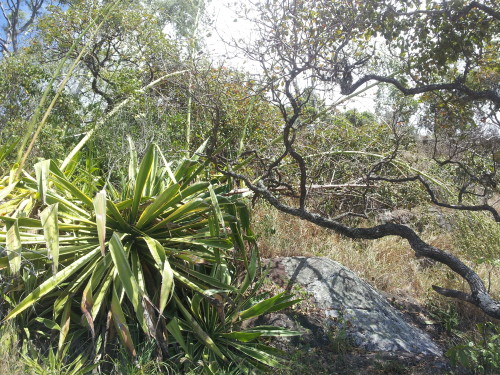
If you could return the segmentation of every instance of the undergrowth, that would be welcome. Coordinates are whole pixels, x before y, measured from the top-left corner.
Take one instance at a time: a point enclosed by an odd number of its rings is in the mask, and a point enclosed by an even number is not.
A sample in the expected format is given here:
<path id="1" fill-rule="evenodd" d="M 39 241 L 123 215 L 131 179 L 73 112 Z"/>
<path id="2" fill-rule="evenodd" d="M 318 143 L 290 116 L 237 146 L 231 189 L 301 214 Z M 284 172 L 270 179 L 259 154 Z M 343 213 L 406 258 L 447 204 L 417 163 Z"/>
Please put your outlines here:
<path id="1" fill-rule="evenodd" d="M 335 260 L 351 269 L 378 289 L 390 296 L 419 305 L 425 315 L 425 323 L 436 327 L 436 339 L 444 347 L 453 363 L 458 364 L 478 374 L 498 374 L 500 364 L 498 360 L 499 340 L 499 322 L 487 317 L 478 309 L 466 303 L 438 295 L 432 289 L 432 285 L 467 291 L 468 287 L 465 282 L 445 266 L 428 259 L 418 259 L 406 241 L 397 237 L 386 237 L 376 241 L 348 239 L 328 230 L 291 216 L 280 213 L 265 203 L 259 202 L 255 207 L 253 214 L 255 232 L 259 234 L 258 242 L 262 257 L 269 258 L 285 256 L 324 256 Z M 456 254 L 475 270 L 486 283 L 491 295 L 497 299 L 500 295 L 500 241 L 500 227 L 484 214 L 455 212 L 439 212 L 441 223 L 438 223 L 436 211 L 419 206 L 418 222 L 408 224 L 419 231 L 424 241 Z M 304 363 L 304 353 L 297 353 L 299 363 Z M 441 225 L 443 216 L 448 226 L 444 231 Z M 365 225 L 375 225 L 374 221 Z M 318 361 L 318 370 L 322 368 Z"/>

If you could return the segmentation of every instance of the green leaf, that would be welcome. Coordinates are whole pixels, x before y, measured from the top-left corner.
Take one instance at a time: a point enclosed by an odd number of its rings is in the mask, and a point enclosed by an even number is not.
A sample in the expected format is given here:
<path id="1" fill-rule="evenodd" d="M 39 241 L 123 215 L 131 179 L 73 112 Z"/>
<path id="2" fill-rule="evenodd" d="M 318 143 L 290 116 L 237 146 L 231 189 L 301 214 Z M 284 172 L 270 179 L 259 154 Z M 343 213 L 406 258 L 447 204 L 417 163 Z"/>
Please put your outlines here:
<path id="1" fill-rule="evenodd" d="M 171 203 L 172 199 L 176 197 L 179 192 L 180 187 L 178 184 L 174 184 L 161 193 L 144 211 L 137 222 L 136 227 L 140 229 L 154 219 L 166 209 Z"/>
<path id="2" fill-rule="evenodd" d="M 174 299 L 178 307 L 181 311 L 191 328 L 193 332 L 207 348 L 223 360 L 227 360 L 225 357 L 220 350 L 208 334 L 201 327 L 196 320 L 182 304 L 179 298 L 174 294 Z"/>
<path id="3" fill-rule="evenodd" d="M 138 211 L 141 200 L 143 196 L 143 192 L 147 182 L 152 170 L 153 161 L 154 157 L 154 148 L 151 144 L 147 150 L 145 155 L 140 165 L 139 169 L 135 183 L 134 194 L 131 209 L 130 217 L 129 221 L 130 223 L 134 222 L 137 216 Z"/>
<path id="4" fill-rule="evenodd" d="M 209 189 L 212 205 L 214 209 L 217 218 L 219 222 L 219 226 L 221 227 L 223 232 L 226 233 L 225 223 L 224 220 L 223 216 L 217 197 L 215 193 L 212 185 L 209 185 L 208 189 Z"/>
<path id="5" fill-rule="evenodd" d="M 62 349 L 66 341 L 69 332 L 71 317 L 71 309 L 72 301 L 70 296 L 67 296 L 64 305 L 63 314 L 62 312 L 60 327 L 61 327 L 60 332 L 58 346 L 58 354 Z"/>
<path id="6" fill-rule="evenodd" d="M 6 225 L 6 243 L 8 263 L 12 274 L 16 276 L 19 272 L 21 267 L 21 254 L 22 246 L 19 231 L 18 221 L 14 218 L 13 221 L 5 221 Z"/>
<path id="7" fill-rule="evenodd" d="M 167 258 L 165 258 L 164 265 L 162 273 L 162 279 L 160 292 L 159 309 L 159 314 L 160 316 L 163 312 L 174 291 L 174 277 L 172 269 L 169 262 Z"/>
<path id="8" fill-rule="evenodd" d="M 58 203 L 49 206 L 40 213 L 41 222 L 44 230 L 44 236 L 50 260 L 51 258 L 53 262 L 53 274 L 57 273 L 58 269 L 59 261 L 59 239 L 58 216 Z"/>
<path id="9" fill-rule="evenodd" d="M 265 347 L 261 346 L 251 346 L 247 344 L 246 345 L 234 343 L 233 346 L 240 351 L 250 357 L 268 366 L 278 368 L 283 367 L 283 364 L 279 360 L 279 358 L 265 351 Z"/>
<path id="10" fill-rule="evenodd" d="M 42 297 L 58 288 L 61 283 L 81 268 L 91 261 L 94 256 L 99 252 L 99 248 L 95 249 L 82 257 L 81 257 L 53 276 L 45 281 L 26 297 L 12 310 L 9 313 L 3 320 L 10 320 L 29 307 L 41 300 Z"/>
<path id="11" fill-rule="evenodd" d="M 167 329 L 172 335 L 176 341 L 182 348 L 186 354 L 187 358 L 192 358 L 191 352 L 190 351 L 182 335 L 178 321 L 178 319 L 174 317 L 167 325 Z"/>
<path id="12" fill-rule="evenodd" d="M 49 319 L 44 318 L 40 317 L 35 318 L 35 320 L 43 324 L 48 328 L 54 330 L 61 330 L 61 327 L 55 322 Z"/>
<path id="13" fill-rule="evenodd" d="M 278 304 L 284 306 L 290 306 L 298 302 L 298 300 L 285 302 L 292 297 L 289 295 L 285 295 L 285 291 L 273 297 L 264 300 L 254 305 L 248 309 L 240 312 L 239 317 L 243 320 L 262 315 L 269 312 L 276 311 L 276 307 Z"/>
<path id="14" fill-rule="evenodd" d="M 249 342 L 261 336 L 262 334 L 258 332 L 233 332 L 229 333 L 225 333 L 221 334 L 221 338 L 222 337 L 230 339 L 235 339 L 242 342 Z"/>
<path id="15" fill-rule="evenodd" d="M 117 222 L 119 226 L 122 231 L 126 231 L 129 227 L 129 225 L 125 220 L 120 212 L 118 207 L 113 201 L 109 200 L 107 200 L 107 206 L 108 212 L 113 219 Z"/>
<path id="16" fill-rule="evenodd" d="M 156 240 L 150 237 L 146 236 L 144 237 L 143 237 L 157 265 L 159 270 L 163 269 L 162 268 L 163 263 L 165 262 L 166 256 L 164 247 Z"/>
<path id="17" fill-rule="evenodd" d="M 131 302 L 137 317 L 145 332 L 149 332 L 144 318 L 142 303 L 142 298 L 143 294 L 140 288 L 136 278 L 133 273 L 130 266 L 127 255 L 118 234 L 114 232 L 109 242 L 109 246 L 113 262 L 117 270 L 118 276 L 128 297 Z"/>
<path id="18" fill-rule="evenodd" d="M 232 249 L 233 247 L 231 241 L 223 239 L 212 239 L 210 238 L 206 239 L 193 237 L 189 237 L 185 236 L 187 237 L 171 238 L 167 239 L 167 241 L 177 243 L 181 243 L 199 245 L 219 248 L 222 249 Z"/>
<path id="19" fill-rule="evenodd" d="M 91 199 L 66 178 L 66 177 L 58 168 L 55 163 L 51 162 L 50 165 L 50 171 L 52 172 L 51 176 L 53 181 L 55 185 L 59 186 L 66 192 L 70 193 L 73 199 L 79 199 L 88 209 L 93 208 L 93 203 Z"/>
<path id="20" fill-rule="evenodd" d="M 41 201 L 46 205 L 46 195 L 48 187 L 48 178 L 51 160 L 45 160 L 38 163 L 36 163 L 34 167 L 37 181 L 38 189 L 39 196 Z"/>
<path id="21" fill-rule="evenodd" d="M 200 280 L 209 285 L 212 287 L 227 291 L 231 290 L 232 291 L 237 291 L 237 288 L 220 281 L 217 279 L 200 272 L 198 272 L 192 269 L 186 268 L 184 271 L 190 275 L 195 277 Z"/>
<path id="22" fill-rule="evenodd" d="M 303 334 L 304 333 L 299 331 L 287 330 L 289 329 L 283 327 L 269 326 L 256 326 L 248 329 L 244 332 L 258 333 L 262 335 L 263 336 L 274 336 L 281 337 L 298 336 Z"/>
<path id="23" fill-rule="evenodd" d="M 15 189 L 19 181 L 17 181 L 15 182 L 10 184 L 6 187 L 2 188 L 0 192 L 0 201 L 1 203 L 4 199 L 6 197 Z"/>
<path id="24" fill-rule="evenodd" d="M 112 288 L 112 292 L 111 307 L 112 318 L 120 340 L 131 356 L 134 358 L 136 357 L 136 352 L 134 344 L 129 330 L 126 321 L 125 316 L 121 307 L 121 304 L 116 291 L 115 288 Z"/>

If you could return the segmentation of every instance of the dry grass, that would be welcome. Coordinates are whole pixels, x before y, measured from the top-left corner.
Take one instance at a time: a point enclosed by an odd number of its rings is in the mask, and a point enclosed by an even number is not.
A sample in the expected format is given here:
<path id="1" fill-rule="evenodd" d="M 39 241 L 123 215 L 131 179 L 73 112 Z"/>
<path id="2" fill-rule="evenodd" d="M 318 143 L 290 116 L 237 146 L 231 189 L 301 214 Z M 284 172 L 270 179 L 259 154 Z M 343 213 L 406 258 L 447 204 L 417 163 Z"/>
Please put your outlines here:
<path id="1" fill-rule="evenodd" d="M 467 291 L 467 285 L 446 267 L 423 259 L 416 259 L 413 251 L 405 240 L 395 237 L 387 237 L 376 241 L 364 240 L 356 241 L 341 237 L 337 234 L 297 218 L 280 213 L 261 203 L 253 212 L 254 229 L 257 234 L 261 255 L 267 258 L 282 256 L 326 256 L 348 267 L 380 290 L 392 294 L 413 299 L 422 304 L 426 304 L 429 300 L 447 302 L 445 298 L 437 295 L 431 288 L 433 284 Z M 428 229 L 422 235 L 423 239 L 436 246 L 451 252 L 459 253 L 462 259 L 464 255 L 462 251 L 457 250 L 453 240 L 453 233 Z M 493 295 L 500 296 L 500 269 L 483 264 L 472 266 L 485 281 L 491 278 L 491 291 Z"/>

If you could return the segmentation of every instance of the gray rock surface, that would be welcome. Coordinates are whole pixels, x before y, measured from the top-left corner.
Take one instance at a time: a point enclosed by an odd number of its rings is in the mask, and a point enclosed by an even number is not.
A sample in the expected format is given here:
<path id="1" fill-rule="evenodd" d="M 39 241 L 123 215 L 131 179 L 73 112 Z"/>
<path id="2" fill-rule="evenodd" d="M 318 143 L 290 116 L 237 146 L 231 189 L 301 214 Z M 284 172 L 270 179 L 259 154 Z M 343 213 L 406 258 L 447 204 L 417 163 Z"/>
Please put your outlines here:
<path id="1" fill-rule="evenodd" d="M 426 333 L 406 322 L 401 314 L 378 292 L 370 285 L 344 266 L 327 258 L 315 257 L 284 257 L 275 260 L 271 277 L 276 277 L 277 272 L 282 280 L 288 284 L 288 289 L 295 285 L 299 285 L 313 297 L 315 305 L 323 311 L 326 317 L 331 317 L 331 324 L 342 324 L 356 345 L 368 351 L 403 352 L 424 355 L 442 356 L 441 350 Z"/>

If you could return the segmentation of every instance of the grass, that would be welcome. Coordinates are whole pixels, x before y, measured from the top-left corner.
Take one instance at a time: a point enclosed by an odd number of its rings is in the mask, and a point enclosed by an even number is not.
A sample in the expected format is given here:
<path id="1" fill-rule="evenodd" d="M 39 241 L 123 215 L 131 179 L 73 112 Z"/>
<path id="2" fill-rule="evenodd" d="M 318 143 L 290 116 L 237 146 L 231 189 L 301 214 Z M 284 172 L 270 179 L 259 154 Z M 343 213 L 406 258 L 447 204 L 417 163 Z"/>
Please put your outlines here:
<path id="1" fill-rule="evenodd" d="M 3 324 L 0 328 L 0 374 L 17 375 L 31 374 L 25 370 L 25 367 L 20 358 L 19 344 L 16 331 L 12 324 Z"/>
<path id="2" fill-rule="evenodd" d="M 386 237 L 379 240 L 352 240 L 297 218 L 278 212 L 265 204 L 258 204 L 253 213 L 254 232 L 258 234 L 259 249 L 263 258 L 271 258 L 285 256 L 324 256 L 335 260 L 351 269 L 378 289 L 387 293 L 411 298 L 422 304 L 437 298 L 446 299 L 437 295 L 431 289 L 431 285 L 468 290 L 463 281 L 445 266 L 426 259 L 417 259 L 406 241 L 397 237 Z M 472 258 L 470 251 L 464 251 L 456 242 L 458 237 L 454 231 L 441 231 L 430 221 L 421 233 L 423 239 L 431 244 L 456 254 L 472 266 L 485 281 L 491 280 L 490 291 L 494 296 L 500 296 L 500 283 L 494 281 L 500 279 L 500 268 L 487 263 L 481 263 Z M 500 259 L 500 247 L 491 236 L 490 254 L 496 251 Z M 474 245 L 473 240 L 468 236 L 468 248 Z M 483 243 L 485 239 L 479 238 L 475 241 Z M 456 230 L 462 230 L 460 225 Z"/>
<path id="3" fill-rule="evenodd" d="M 434 338 L 446 349 L 462 343 L 465 337 L 478 337 L 477 324 L 493 320 L 470 304 L 441 296 L 432 290 L 432 285 L 467 291 L 468 287 L 464 281 L 445 266 L 426 259 L 417 259 L 407 242 L 397 237 L 386 237 L 376 241 L 362 240 L 354 241 L 295 217 L 280 213 L 260 201 L 253 211 L 253 227 L 258 236 L 259 249 L 263 258 L 271 258 L 285 256 L 324 256 L 339 262 L 352 270 L 379 290 L 400 301 L 409 302 L 417 306 L 424 315 L 423 321 L 430 322 L 435 329 Z M 498 264 L 500 257 L 500 228 L 485 215 L 444 212 L 451 225 L 451 230 L 443 230 L 436 222 L 436 216 L 429 213 L 427 208 L 421 206 L 419 222 L 410 224 L 418 230 L 424 241 L 455 254 L 473 268 L 485 282 L 493 298 L 500 299 L 500 268 Z M 325 364 L 320 353 L 300 350 L 291 357 L 293 368 L 282 374 L 291 375 L 306 372 L 324 373 L 343 373 L 348 370 L 354 374 L 363 373 L 351 366 L 342 367 L 342 358 L 348 356 L 350 361 L 363 361 L 356 353 L 349 353 L 338 356 L 336 365 Z M 376 365 L 369 373 L 386 374 L 428 374 L 427 369 L 405 369 L 395 361 L 368 361 L 366 366 Z M 409 304 L 401 304 L 399 309 L 405 309 Z M 341 366 L 341 371 L 337 372 L 334 366 Z"/>

